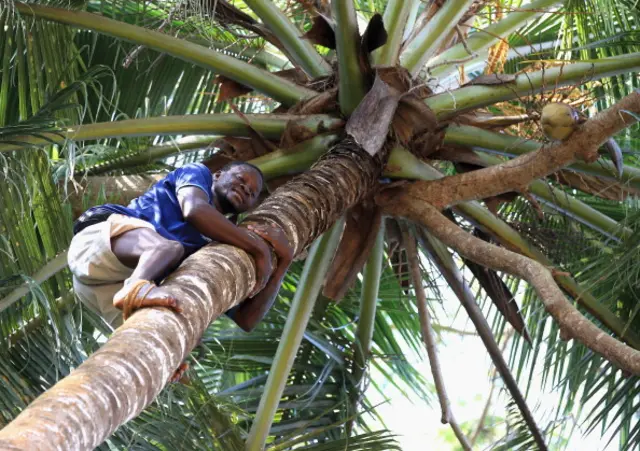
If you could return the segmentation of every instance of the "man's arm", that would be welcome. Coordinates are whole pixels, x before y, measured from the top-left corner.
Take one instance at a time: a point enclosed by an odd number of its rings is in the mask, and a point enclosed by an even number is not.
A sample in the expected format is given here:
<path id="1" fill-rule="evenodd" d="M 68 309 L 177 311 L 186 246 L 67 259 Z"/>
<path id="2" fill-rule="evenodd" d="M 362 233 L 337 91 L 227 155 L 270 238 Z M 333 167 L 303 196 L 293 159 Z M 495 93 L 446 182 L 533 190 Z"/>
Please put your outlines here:
<path id="1" fill-rule="evenodd" d="M 253 297 L 246 300 L 239 304 L 229 316 L 236 324 L 246 332 L 251 332 L 257 324 L 261 322 L 264 317 L 271 308 L 276 299 L 283 279 L 288 269 L 289 265 L 284 264 L 279 264 L 265 288 Z"/>
<path id="2" fill-rule="evenodd" d="M 249 253 L 254 259 L 256 263 L 257 277 L 256 286 L 251 295 L 255 294 L 264 288 L 272 271 L 271 252 L 266 242 L 257 235 L 246 229 L 238 227 L 230 221 L 220 212 L 208 202 L 208 197 L 202 189 L 192 186 L 185 186 L 177 191 L 178 200 L 185 220 L 191 224 L 203 235 L 215 241 L 235 246 Z"/>
<path id="3" fill-rule="evenodd" d="M 250 229 L 269 242 L 275 250 L 278 260 L 277 266 L 268 283 L 263 290 L 253 297 L 239 304 L 236 308 L 229 316 L 239 327 L 248 332 L 252 331 L 255 326 L 261 321 L 272 306 L 276 298 L 285 275 L 292 261 L 294 250 L 283 231 L 278 226 L 249 226 Z"/>

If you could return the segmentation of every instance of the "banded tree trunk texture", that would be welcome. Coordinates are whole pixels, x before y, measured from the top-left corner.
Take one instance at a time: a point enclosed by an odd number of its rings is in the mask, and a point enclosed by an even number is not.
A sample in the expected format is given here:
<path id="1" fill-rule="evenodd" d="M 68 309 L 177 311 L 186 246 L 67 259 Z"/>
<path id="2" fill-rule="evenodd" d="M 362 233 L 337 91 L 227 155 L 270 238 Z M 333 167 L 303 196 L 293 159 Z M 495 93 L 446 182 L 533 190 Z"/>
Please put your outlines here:
<path id="1" fill-rule="evenodd" d="M 0 432 L 0 450 L 89 450 L 100 444 L 121 425 L 138 415 L 161 391 L 174 371 L 196 344 L 207 326 L 225 311 L 245 298 L 255 283 L 255 271 L 252 259 L 244 252 L 231 246 L 211 244 L 191 256 L 163 283 L 164 287 L 179 299 L 184 312 L 179 315 L 163 309 L 144 309 L 136 313 L 115 331 L 106 344 L 69 375 L 37 399 Z M 246 222 L 280 224 L 298 254 L 327 229 L 350 207 L 362 200 L 375 186 L 382 169 L 383 151 L 374 158 L 359 148 L 348 138 L 335 147 L 310 170 L 279 189 L 248 217 Z"/>

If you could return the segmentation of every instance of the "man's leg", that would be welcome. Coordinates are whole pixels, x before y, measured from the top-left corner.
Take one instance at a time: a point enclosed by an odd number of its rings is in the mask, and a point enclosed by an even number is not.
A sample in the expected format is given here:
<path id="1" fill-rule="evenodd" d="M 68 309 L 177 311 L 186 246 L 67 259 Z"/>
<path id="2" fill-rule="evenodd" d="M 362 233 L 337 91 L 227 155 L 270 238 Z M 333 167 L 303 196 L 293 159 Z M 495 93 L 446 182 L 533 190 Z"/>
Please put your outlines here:
<path id="1" fill-rule="evenodd" d="M 179 264 L 184 254 L 184 248 L 179 242 L 168 240 L 149 228 L 137 228 L 111 238 L 111 250 L 121 263 L 133 269 L 131 276 L 126 280 L 123 287 L 114 297 L 114 307 L 124 310 L 125 316 L 137 309 L 147 307 L 165 307 L 180 312 L 177 300 L 160 288 L 154 286 L 143 297 L 130 312 L 123 303 L 130 291 L 131 287 L 140 282 L 147 281 L 152 282 L 159 278 L 164 277 Z M 184 362 L 176 369 L 169 382 L 177 382 L 181 379 L 188 368 L 188 364 Z M 147 290 L 143 286 L 142 290 Z"/>
<path id="2" fill-rule="evenodd" d="M 121 263 L 128 267 L 133 269 L 133 274 L 126 280 L 122 289 L 115 294 L 113 302 L 115 307 L 127 311 L 125 300 L 130 296 L 132 290 L 139 288 L 139 294 L 142 298 L 137 302 L 132 310 L 144 307 L 167 307 L 179 311 L 177 300 L 163 290 L 153 285 L 143 286 L 145 281 L 151 282 L 166 275 L 178 265 L 184 254 L 183 246 L 178 242 L 166 239 L 150 228 L 136 228 L 111 238 L 111 250 Z"/>

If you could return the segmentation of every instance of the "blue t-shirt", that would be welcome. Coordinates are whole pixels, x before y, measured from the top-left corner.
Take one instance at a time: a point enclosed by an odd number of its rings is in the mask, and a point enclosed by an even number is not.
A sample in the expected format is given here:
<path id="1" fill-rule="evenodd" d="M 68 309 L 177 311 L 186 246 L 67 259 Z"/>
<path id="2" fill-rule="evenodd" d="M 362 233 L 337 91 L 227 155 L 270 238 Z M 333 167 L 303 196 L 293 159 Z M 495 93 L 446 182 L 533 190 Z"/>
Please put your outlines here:
<path id="1" fill-rule="evenodd" d="M 198 163 L 196 164 L 188 164 L 171 172 L 163 179 L 159 181 L 143 195 L 131 201 L 127 207 L 113 204 L 107 204 L 100 206 L 101 210 L 108 210 L 116 213 L 138 218 L 151 223 L 159 234 L 168 239 L 180 242 L 185 250 L 185 257 L 196 251 L 209 242 L 195 227 L 184 220 L 176 193 L 181 187 L 194 186 L 203 190 L 208 198 L 209 204 L 213 205 L 212 185 L 213 181 L 211 172 L 205 165 Z"/>

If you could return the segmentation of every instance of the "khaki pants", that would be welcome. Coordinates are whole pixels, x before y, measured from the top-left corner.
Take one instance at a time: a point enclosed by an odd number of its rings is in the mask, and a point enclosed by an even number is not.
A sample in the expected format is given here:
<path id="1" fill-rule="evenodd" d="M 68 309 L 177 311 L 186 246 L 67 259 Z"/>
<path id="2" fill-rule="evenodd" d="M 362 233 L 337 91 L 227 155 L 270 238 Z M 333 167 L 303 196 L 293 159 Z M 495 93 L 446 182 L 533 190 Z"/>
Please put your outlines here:
<path id="1" fill-rule="evenodd" d="M 113 307 L 113 297 L 132 273 L 133 269 L 122 264 L 111 250 L 111 239 L 133 229 L 142 228 L 149 228 L 156 230 L 151 223 L 135 218 L 118 214 L 112 214 L 106 221 L 89 226 L 73 237 L 68 254 L 68 263 L 73 276 L 73 284 L 75 292 L 80 301 L 103 318 L 115 328 L 122 324 L 122 311 Z"/>

